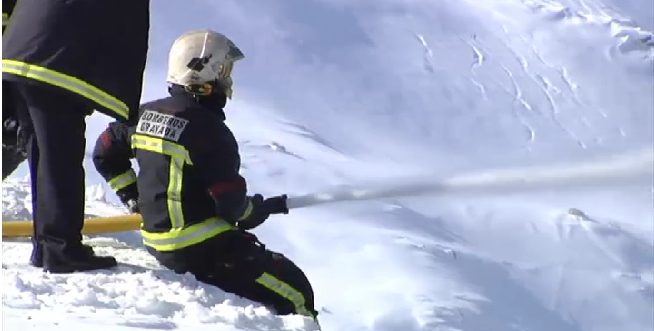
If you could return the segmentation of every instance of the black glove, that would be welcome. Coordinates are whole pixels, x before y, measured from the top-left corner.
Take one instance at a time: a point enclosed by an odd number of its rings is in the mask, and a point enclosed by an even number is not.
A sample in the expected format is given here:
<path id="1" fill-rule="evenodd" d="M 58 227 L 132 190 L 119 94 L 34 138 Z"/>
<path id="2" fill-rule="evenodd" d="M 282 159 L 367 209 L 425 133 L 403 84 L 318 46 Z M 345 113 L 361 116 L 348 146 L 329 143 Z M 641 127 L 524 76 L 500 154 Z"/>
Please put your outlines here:
<path id="1" fill-rule="evenodd" d="M 17 144 L 18 133 L 20 128 L 18 120 L 10 117 L 3 120 L 3 130 L 2 134 L 3 144 L 13 145 Z"/>
<path id="2" fill-rule="evenodd" d="M 128 209 L 130 213 L 140 213 L 140 210 L 138 206 L 138 191 L 136 183 L 133 183 L 118 191 L 116 193 L 120 200 L 123 204 Z"/>
<path id="3" fill-rule="evenodd" d="M 269 214 L 288 214 L 289 210 L 287 206 L 287 195 L 283 193 L 283 195 L 266 198 L 263 203 L 265 207 Z"/>
<path id="4" fill-rule="evenodd" d="M 244 230 L 249 230 L 254 228 L 260 225 L 268 218 L 270 214 L 264 204 L 264 199 L 262 195 L 258 194 L 254 194 L 254 195 L 250 197 L 245 197 L 248 201 L 244 210 L 243 215 L 239 217 L 236 223 L 237 227 Z"/>
<path id="5" fill-rule="evenodd" d="M 133 199 L 129 199 L 128 201 L 123 204 L 126 206 L 130 213 L 135 214 L 139 214 L 140 212 L 140 211 L 137 200 Z"/>

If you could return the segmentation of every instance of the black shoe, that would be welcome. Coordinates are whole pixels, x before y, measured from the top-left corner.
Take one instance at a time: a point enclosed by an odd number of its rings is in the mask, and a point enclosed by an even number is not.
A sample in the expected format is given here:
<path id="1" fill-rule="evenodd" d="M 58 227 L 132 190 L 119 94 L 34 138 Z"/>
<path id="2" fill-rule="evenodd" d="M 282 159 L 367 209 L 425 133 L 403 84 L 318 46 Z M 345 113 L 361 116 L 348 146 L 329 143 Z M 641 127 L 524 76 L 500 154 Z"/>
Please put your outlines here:
<path id="1" fill-rule="evenodd" d="M 117 266 L 117 262 L 115 258 L 110 256 L 96 256 L 92 248 L 88 246 L 82 246 L 73 253 L 65 254 L 54 254 L 45 248 L 44 252 L 43 267 L 44 271 L 52 273 L 70 273 L 78 271 L 87 271 L 105 269 L 109 269 Z"/>

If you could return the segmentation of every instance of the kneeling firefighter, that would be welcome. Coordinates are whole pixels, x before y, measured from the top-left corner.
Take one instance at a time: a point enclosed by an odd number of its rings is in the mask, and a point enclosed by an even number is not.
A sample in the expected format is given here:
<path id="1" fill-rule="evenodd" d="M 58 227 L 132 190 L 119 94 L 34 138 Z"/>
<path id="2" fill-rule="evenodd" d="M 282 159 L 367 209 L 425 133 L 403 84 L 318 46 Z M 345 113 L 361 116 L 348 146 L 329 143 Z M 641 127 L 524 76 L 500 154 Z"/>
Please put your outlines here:
<path id="1" fill-rule="evenodd" d="M 93 154 L 95 167 L 130 210 L 141 214 L 143 219 L 141 234 L 147 250 L 164 266 L 178 273 L 190 272 L 200 281 L 271 307 L 280 315 L 296 313 L 316 318 L 313 289 L 304 273 L 291 261 L 283 255 L 266 249 L 249 230 L 263 223 L 273 213 L 288 213 L 285 195 L 264 199 L 260 194 L 248 195 L 246 182 L 239 173 L 240 159 L 237 142 L 232 132 L 226 125 L 223 109 L 231 95 L 233 64 L 244 56 L 231 40 L 219 33 L 211 31 L 195 31 L 184 34 L 175 41 L 170 51 L 168 67 L 169 97 L 149 102 L 140 106 L 138 123 L 133 126 L 113 121 L 97 140 Z M 139 166 L 138 178 L 130 163 L 130 158 L 135 158 Z"/>

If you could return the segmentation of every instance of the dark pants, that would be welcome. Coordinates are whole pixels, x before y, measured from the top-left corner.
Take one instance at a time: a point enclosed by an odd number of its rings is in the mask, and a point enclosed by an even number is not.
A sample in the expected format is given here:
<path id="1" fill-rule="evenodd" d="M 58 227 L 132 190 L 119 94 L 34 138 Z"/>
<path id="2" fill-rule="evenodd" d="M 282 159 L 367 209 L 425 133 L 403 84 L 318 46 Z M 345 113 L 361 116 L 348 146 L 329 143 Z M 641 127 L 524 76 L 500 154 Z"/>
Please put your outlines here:
<path id="1" fill-rule="evenodd" d="M 222 234 L 204 242 L 175 252 L 159 252 L 148 249 L 164 266 L 178 273 L 191 272 L 199 281 L 219 287 L 223 290 L 263 304 L 274 309 L 278 315 L 297 314 L 303 314 L 314 318 L 318 315 L 314 305 L 314 295 L 312 287 L 304 272 L 290 260 L 281 254 L 266 249 L 253 235 L 243 231 L 231 231 L 230 233 Z"/>
<path id="2" fill-rule="evenodd" d="M 65 261 L 67 256 L 77 255 L 82 250 L 81 231 L 84 221 L 85 172 L 83 166 L 85 151 L 85 136 L 87 109 L 85 105 L 76 103 L 56 88 L 38 85 L 24 84 L 13 84 L 14 101 L 22 132 L 26 143 L 32 186 L 33 216 L 34 232 L 33 239 L 34 247 L 32 259 L 43 259 L 43 254 Z"/>

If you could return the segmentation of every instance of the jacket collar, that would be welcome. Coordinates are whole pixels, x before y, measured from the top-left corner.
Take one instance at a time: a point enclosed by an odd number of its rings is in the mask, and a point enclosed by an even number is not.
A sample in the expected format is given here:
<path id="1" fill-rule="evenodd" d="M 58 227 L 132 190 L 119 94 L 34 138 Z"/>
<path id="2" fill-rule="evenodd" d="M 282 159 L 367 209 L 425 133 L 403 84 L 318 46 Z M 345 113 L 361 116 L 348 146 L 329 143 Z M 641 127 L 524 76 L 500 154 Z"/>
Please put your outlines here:
<path id="1" fill-rule="evenodd" d="M 226 119 L 223 107 L 226 105 L 226 97 L 221 94 L 213 94 L 209 96 L 200 96 L 202 97 L 195 96 L 185 91 L 183 87 L 178 85 L 171 85 L 168 90 L 171 96 L 175 98 L 180 98 L 192 103 L 197 104 L 206 109 L 219 116 L 223 121 Z"/>

